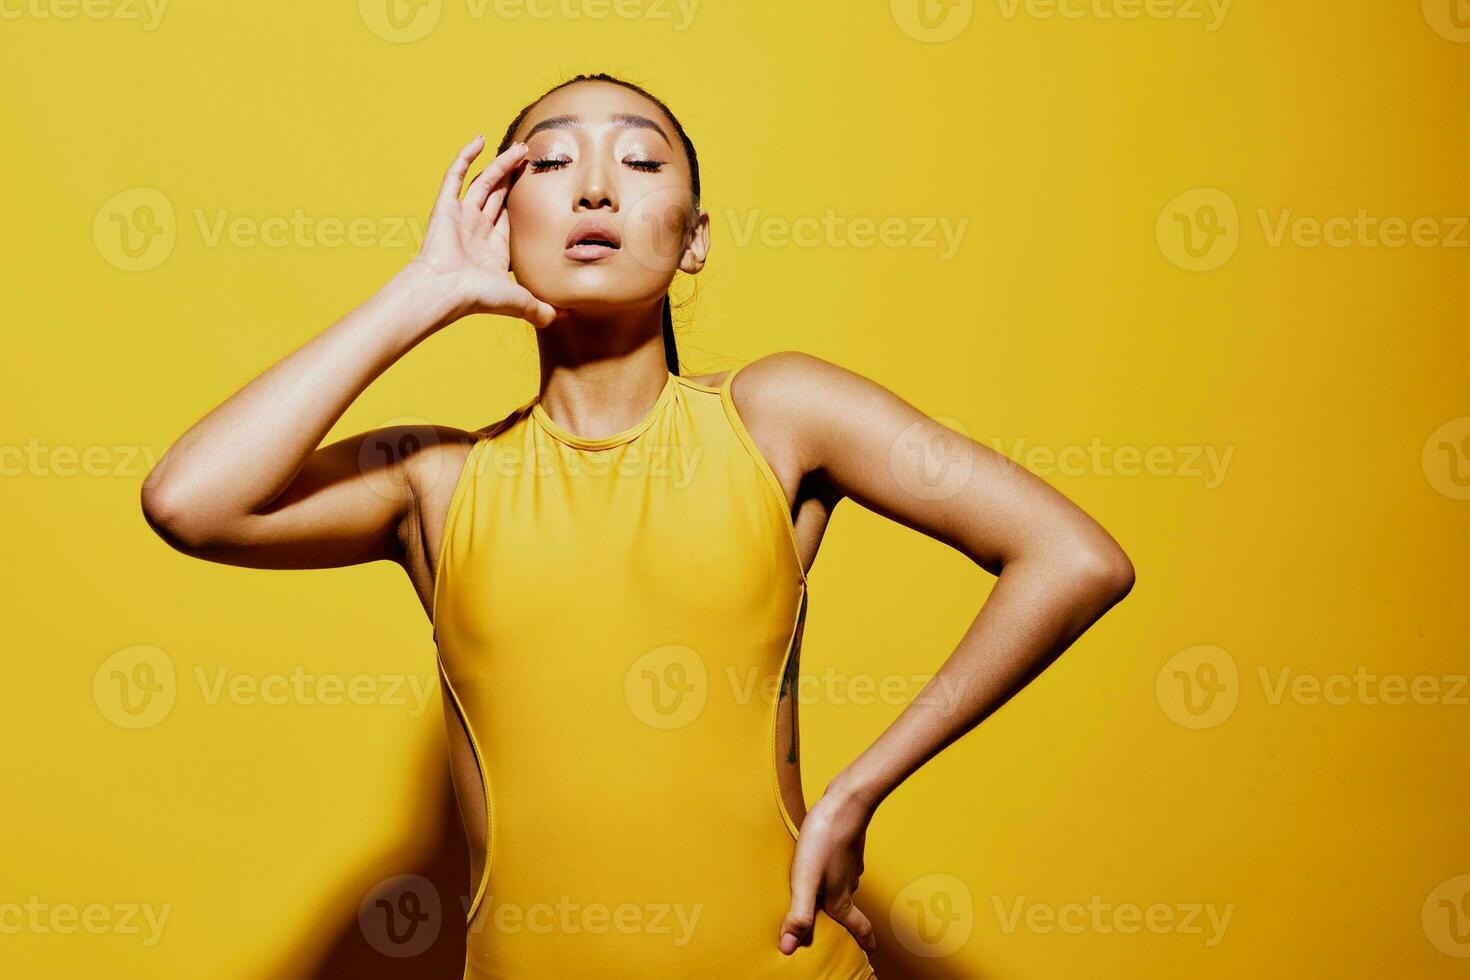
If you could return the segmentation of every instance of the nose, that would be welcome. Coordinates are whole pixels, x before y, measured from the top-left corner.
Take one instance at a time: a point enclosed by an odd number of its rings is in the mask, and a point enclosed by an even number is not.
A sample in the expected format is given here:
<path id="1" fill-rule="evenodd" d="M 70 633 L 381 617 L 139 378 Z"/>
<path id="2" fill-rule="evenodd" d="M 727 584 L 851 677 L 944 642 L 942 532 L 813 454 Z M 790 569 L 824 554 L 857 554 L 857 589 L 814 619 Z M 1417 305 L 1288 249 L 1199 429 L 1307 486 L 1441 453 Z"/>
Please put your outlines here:
<path id="1" fill-rule="evenodd" d="M 587 157 L 584 164 L 579 170 L 581 178 L 575 210 L 595 210 L 606 208 L 617 211 L 617 195 L 608 178 L 608 172 L 606 163 L 601 152 L 595 152 Z"/>

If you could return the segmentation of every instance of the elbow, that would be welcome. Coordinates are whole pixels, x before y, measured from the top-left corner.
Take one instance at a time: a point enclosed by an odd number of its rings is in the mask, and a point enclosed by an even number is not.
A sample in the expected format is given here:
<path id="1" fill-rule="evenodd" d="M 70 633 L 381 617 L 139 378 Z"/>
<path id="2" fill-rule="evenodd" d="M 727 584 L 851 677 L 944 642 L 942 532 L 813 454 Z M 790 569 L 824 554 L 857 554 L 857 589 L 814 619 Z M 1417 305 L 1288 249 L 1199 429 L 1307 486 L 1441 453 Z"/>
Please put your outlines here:
<path id="1" fill-rule="evenodd" d="M 1126 554 L 1119 548 L 1118 555 L 1118 563 L 1113 574 L 1112 583 L 1115 593 L 1114 603 L 1120 601 L 1130 593 L 1135 583 L 1136 578 L 1134 566 Z"/>
<path id="2" fill-rule="evenodd" d="M 1096 598 L 1106 609 L 1119 602 L 1130 593 L 1135 582 L 1135 572 L 1133 564 L 1122 548 L 1113 543 L 1108 547 L 1091 547 L 1079 550 L 1076 575 L 1086 593 Z"/>
<path id="3" fill-rule="evenodd" d="M 162 539 L 176 550 L 189 554 L 195 553 L 207 544 L 207 537 L 201 524 L 192 517 L 194 511 L 188 502 L 166 484 L 155 483 L 147 480 L 140 494 L 140 503 L 143 515 L 150 528 Z"/>

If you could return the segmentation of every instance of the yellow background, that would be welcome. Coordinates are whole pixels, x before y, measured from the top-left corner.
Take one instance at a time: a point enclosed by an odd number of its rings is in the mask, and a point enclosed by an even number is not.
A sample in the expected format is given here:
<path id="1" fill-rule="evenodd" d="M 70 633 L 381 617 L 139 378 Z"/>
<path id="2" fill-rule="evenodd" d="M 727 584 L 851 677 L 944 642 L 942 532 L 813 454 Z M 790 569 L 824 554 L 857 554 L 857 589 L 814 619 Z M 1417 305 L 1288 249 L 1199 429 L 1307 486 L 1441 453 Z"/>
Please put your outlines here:
<path id="1" fill-rule="evenodd" d="M 799 348 L 856 370 L 1040 473 L 1112 530 L 1136 563 L 1136 590 L 1014 702 L 924 768 L 885 803 L 872 826 L 860 904 L 879 925 L 882 979 L 1462 975 L 1470 966 L 1466 746 L 1466 654 L 1469 239 L 1387 248 L 1356 232 L 1342 247 L 1271 237 L 1281 217 L 1432 218 L 1444 239 L 1468 213 L 1470 38 L 1439 0 L 1231 4 L 1222 21 L 1203 3 L 1156 4 L 1128 20 L 1126 0 L 1090 0 L 1076 19 L 1003 0 L 932 9 L 925 29 L 913 3 L 763 4 L 704 1 L 687 21 L 673 2 L 482 7 L 460 0 L 402 10 L 418 40 L 394 39 L 382 3 L 170 4 L 151 29 L 145 7 L 24 0 L 0 18 L 5 383 L 1 386 L 8 672 L 0 721 L 8 802 L 0 811 L 0 972 L 17 977 L 458 977 L 467 857 L 449 795 L 441 704 L 255 702 L 206 696 L 197 675 L 434 678 L 429 625 L 403 574 L 390 564 L 291 573 L 216 566 L 174 553 L 145 526 L 137 496 L 148 462 L 203 413 L 370 294 L 415 250 L 395 219 L 422 221 L 448 159 L 477 130 L 494 143 L 518 107 L 571 72 L 607 70 L 648 86 L 677 112 L 699 150 L 714 248 L 678 326 L 687 373 L 715 372 L 772 350 Z M 933 673 L 968 625 L 993 581 L 960 554 L 848 503 L 839 509 L 814 569 L 803 671 L 880 679 Z M 531 327 L 482 317 L 459 323 L 407 355 L 351 406 L 331 439 L 407 416 L 474 428 L 534 393 Z M 823 696 L 801 710 L 807 799 L 887 725 L 902 704 Z M 423 874 L 443 897 L 440 938 L 417 958 L 383 956 L 357 910 L 380 881 Z M 1116 917 L 1069 931 L 1009 912 L 1085 905 L 1230 909 L 1226 930 L 1119 933 Z M 134 731 L 116 723 L 107 660 L 138 646 L 177 670 L 166 713 Z M 16 929 L 2 911 L 32 899 L 50 908 L 147 904 L 170 912 L 161 934 Z M 1280 672 L 1325 680 L 1358 672 L 1439 679 L 1435 704 L 1272 697 Z M 360 245 L 289 233 L 282 246 L 209 235 L 222 216 L 264 233 L 297 213 L 369 222 Z M 173 250 L 160 260 L 122 254 L 116 216 L 145 223 L 160 194 L 172 211 Z M 780 244 L 780 231 L 826 216 L 898 221 L 889 244 L 826 231 L 812 244 Z M 1093 463 L 1064 470 L 1029 452 L 1093 445 L 1155 453 L 1152 473 Z M 1204 229 L 1220 199 L 1217 247 L 1198 272 L 1171 229 Z M 957 254 L 925 246 L 924 223 L 965 224 Z M 1185 681 L 1209 680 L 1216 669 L 1213 716 L 1190 715 Z M 1218 479 L 1190 455 L 1208 448 L 1229 461 Z"/>

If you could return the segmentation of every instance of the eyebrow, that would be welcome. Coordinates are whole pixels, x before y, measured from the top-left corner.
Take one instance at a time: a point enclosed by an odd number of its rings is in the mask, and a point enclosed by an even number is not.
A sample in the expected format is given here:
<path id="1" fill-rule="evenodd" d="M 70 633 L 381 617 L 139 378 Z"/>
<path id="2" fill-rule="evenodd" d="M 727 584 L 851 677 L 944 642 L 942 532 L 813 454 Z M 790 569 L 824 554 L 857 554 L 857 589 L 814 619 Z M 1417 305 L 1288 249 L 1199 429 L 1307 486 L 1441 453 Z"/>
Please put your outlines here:
<path id="1" fill-rule="evenodd" d="M 632 128 L 654 129 L 672 147 L 672 142 L 662 127 L 652 119 L 632 113 L 615 113 L 608 118 L 614 124 Z M 581 116 L 573 114 L 568 114 L 547 118 L 535 124 L 520 141 L 526 142 L 540 130 L 555 128 L 582 128 Z"/>

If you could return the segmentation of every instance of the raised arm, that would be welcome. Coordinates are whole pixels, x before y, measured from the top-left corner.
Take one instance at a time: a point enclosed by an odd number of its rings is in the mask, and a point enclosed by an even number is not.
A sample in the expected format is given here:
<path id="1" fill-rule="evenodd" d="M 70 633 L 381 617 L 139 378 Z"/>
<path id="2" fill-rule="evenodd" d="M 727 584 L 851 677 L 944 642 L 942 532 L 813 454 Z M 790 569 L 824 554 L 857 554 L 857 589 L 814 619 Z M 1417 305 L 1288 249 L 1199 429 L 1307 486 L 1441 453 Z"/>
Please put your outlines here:
<path id="1" fill-rule="evenodd" d="M 952 546 L 999 577 L 967 633 L 927 685 L 871 746 L 832 779 L 802 825 L 792 874 L 793 902 L 782 928 L 781 948 L 788 953 L 810 941 L 811 922 L 819 905 L 871 948 L 871 925 L 851 901 L 861 869 L 865 830 L 878 804 L 915 770 L 998 708 L 1053 661 L 1133 586 L 1134 570 L 1122 548 L 1095 520 L 1040 478 L 1003 455 L 931 419 L 881 385 L 819 358 L 796 352 L 780 352 L 750 363 L 735 380 L 766 416 L 786 420 L 789 444 L 803 474 L 816 474 L 839 500 L 845 496 L 880 514 Z"/>
<path id="2" fill-rule="evenodd" d="M 224 563 L 273 568 L 327 567 L 400 557 L 399 533 L 413 504 L 413 455 L 429 446 L 469 436 L 450 427 L 400 427 L 373 430 L 318 448 L 323 437 L 370 382 L 429 335 L 466 314 L 484 312 L 524 318 L 541 327 L 551 322 L 557 311 L 508 278 L 509 216 L 502 206 L 510 175 L 524 161 L 525 145 L 516 144 L 489 164 L 460 197 L 468 169 L 484 145 L 479 135 L 462 149 L 443 177 L 419 255 L 367 300 L 243 387 L 189 428 L 167 451 L 144 482 L 140 502 L 149 525 L 172 546 L 190 555 Z"/>

